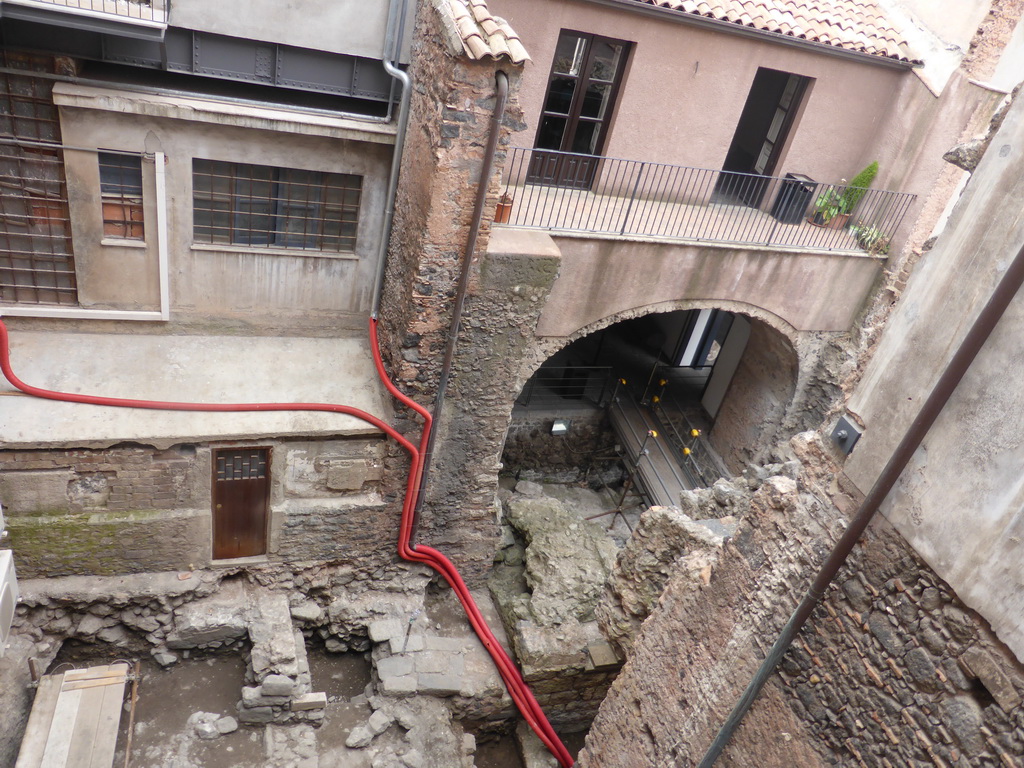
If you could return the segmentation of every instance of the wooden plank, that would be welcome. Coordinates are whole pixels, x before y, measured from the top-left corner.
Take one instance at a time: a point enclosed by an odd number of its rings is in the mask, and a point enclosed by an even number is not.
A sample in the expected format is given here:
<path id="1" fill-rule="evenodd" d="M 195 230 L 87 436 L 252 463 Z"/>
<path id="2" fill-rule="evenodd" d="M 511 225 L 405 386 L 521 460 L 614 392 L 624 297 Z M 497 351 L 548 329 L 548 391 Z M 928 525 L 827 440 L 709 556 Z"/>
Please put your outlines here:
<path id="1" fill-rule="evenodd" d="M 119 685 L 123 686 L 127 680 L 126 676 L 119 676 L 121 677 L 98 680 L 76 681 L 65 683 L 62 687 L 62 691 L 69 691 Z"/>
<path id="2" fill-rule="evenodd" d="M 62 675 L 48 675 L 41 678 L 36 692 L 15 768 L 40 768 L 57 700 L 59 696 L 62 679 Z"/>
<path id="3" fill-rule="evenodd" d="M 80 701 L 82 696 L 82 691 L 62 691 L 57 701 L 40 768 L 65 768 L 70 747 L 71 740 L 78 714 Z"/>
<path id="4" fill-rule="evenodd" d="M 93 747 L 92 759 L 87 768 L 111 768 L 114 760 L 124 700 L 124 683 L 119 686 L 109 686 L 102 689 L 103 697 L 100 709 L 97 737 Z"/>
<path id="5" fill-rule="evenodd" d="M 117 664 L 107 665 L 83 669 L 72 670 L 65 673 L 64 678 L 65 681 L 79 681 L 99 679 L 120 676 L 127 674 L 127 666 L 123 663 L 115 663 Z"/>
<path id="6" fill-rule="evenodd" d="M 105 693 L 102 687 L 80 691 L 78 709 L 75 725 L 69 740 L 69 746 L 66 760 L 62 765 L 66 768 L 88 768 L 92 761 L 92 753 L 99 723 L 101 705 Z M 62 692 L 62 696 L 68 696 L 75 692 L 66 691 L 66 687 Z"/>

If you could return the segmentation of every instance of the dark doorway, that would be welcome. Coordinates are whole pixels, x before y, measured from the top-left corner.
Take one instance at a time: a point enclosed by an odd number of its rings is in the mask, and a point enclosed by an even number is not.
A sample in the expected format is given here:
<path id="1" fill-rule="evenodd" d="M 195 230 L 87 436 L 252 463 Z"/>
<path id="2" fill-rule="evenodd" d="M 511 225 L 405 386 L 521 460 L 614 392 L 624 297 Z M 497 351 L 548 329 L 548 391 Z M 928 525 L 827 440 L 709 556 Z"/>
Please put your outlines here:
<path id="1" fill-rule="evenodd" d="M 571 153 L 593 156 L 601 154 L 630 46 L 629 42 L 564 30 L 560 34 L 553 62 L 535 144 L 536 150 L 549 150 L 554 152 L 535 151 L 528 172 L 528 182 L 590 189 L 599 162 L 595 158 L 556 154 L 552 152 Z"/>
<path id="2" fill-rule="evenodd" d="M 266 553 L 269 494 L 269 449 L 226 449 L 214 451 L 213 474 L 213 560 L 261 555 Z"/>
<path id="3" fill-rule="evenodd" d="M 768 185 L 768 180 L 760 177 L 772 176 L 811 78 L 765 68 L 758 68 L 727 154 L 716 189 L 717 196 L 722 200 L 756 207 L 760 204 Z"/>

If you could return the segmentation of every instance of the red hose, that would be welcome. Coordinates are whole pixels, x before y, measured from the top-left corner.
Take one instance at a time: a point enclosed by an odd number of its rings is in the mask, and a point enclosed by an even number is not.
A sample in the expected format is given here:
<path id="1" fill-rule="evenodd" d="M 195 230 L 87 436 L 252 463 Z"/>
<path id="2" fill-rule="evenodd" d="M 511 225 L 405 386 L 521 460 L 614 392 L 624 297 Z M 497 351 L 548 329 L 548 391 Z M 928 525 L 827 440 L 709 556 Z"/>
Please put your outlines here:
<path id="1" fill-rule="evenodd" d="M 495 637 L 454 565 L 439 551 L 411 542 L 412 516 L 419 490 L 422 471 L 423 453 L 429 440 L 433 419 L 428 411 L 403 393 L 391 382 L 384 369 L 379 350 L 376 319 L 370 318 L 369 332 L 374 361 L 378 374 L 388 391 L 401 402 L 421 415 L 425 421 L 418 452 L 409 476 L 416 479 L 415 490 L 407 499 L 403 509 L 398 546 L 399 554 L 405 559 L 430 565 L 444 577 L 458 597 L 476 634 L 494 662 L 518 710 L 531 728 L 564 768 L 572 768 L 574 760 L 562 743 L 518 670 Z"/>
<path id="2" fill-rule="evenodd" d="M 370 335 L 375 365 L 382 381 L 390 393 L 425 418 L 425 424 L 418 449 L 395 429 L 378 418 L 357 408 L 338 404 L 312 403 L 222 403 L 215 404 L 131 399 L 58 392 L 28 385 L 15 375 L 10 363 L 10 343 L 6 325 L 0 319 L 0 369 L 12 386 L 28 395 L 53 400 L 106 406 L 156 410 L 216 412 L 293 411 L 333 412 L 353 416 L 374 426 L 393 439 L 410 454 L 411 464 L 401 516 L 398 551 L 404 559 L 429 565 L 441 574 L 458 596 L 476 633 L 493 660 L 522 716 L 564 768 L 572 768 L 574 761 L 554 731 L 522 677 L 491 631 L 455 567 L 443 554 L 432 548 L 411 544 L 412 515 L 419 489 L 423 463 L 422 451 L 429 437 L 432 420 L 430 413 L 399 391 L 386 375 L 379 353 L 375 319 L 370 320 Z"/>

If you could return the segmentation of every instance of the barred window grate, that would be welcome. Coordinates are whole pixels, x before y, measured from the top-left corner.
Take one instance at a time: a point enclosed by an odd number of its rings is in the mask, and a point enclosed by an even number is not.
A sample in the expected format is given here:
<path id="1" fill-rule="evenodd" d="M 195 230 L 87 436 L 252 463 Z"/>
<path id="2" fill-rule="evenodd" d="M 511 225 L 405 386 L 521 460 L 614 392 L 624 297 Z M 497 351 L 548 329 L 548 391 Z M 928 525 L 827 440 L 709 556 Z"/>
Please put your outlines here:
<path id="1" fill-rule="evenodd" d="M 53 71 L 52 57 L 39 57 L 0 51 L 0 59 L 6 68 L 24 69 L 26 74 L 0 73 L 0 301 L 12 303 L 77 306 L 77 290 L 62 149 L 57 110 L 51 97 L 52 82 L 32 73 Z"/>
<path id="2" fill-rule="evenodd" d="M 227 481 L 261 479 L 266 477 L 267 459 L 267 454 L 265 450 L 221 452 L 216 455 L 216 481 Z"/>
<path id="3" fill-rule="evenodd" d="M 193 160 L 194 243 L 229 244 L 258 247 L 307 249 L 331 252 L 351 252 L 355 250 L 362 176 L 199 159 Z"/>
<path id="4" fill-rule="evenodd" d="M 144 239 L 142 187 L 142 167 L 141 156 L 107 152 L 99 152 L 99 164 L 103 222 L 103 233 L 105 237 L 139 240 Z"/>

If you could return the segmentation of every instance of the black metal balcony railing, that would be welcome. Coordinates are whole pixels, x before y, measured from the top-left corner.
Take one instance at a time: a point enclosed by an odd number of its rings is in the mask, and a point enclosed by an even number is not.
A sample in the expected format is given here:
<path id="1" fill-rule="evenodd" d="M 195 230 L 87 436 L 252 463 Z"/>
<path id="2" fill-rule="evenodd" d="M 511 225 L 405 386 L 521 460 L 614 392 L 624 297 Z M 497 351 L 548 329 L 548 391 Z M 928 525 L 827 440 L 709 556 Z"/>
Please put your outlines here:
<path id="1" fill-rule="evenodd" d="M 539 369 L 528 381 L 516 402 L 522 406 L 547 407 L 563 405 L 568 401 L 585 401 L 598 406 L 606 405 L 614 384 L 613 371 L 609 366 L 546 366 Z"/>
<path id="2" fill-rule="evenodd" d="M 544 150 L 513 148 L 509 152 L 496 222 L 518 227 L 631 236 L 647 236 L 694 241 L 782 247 L 820 251 L 867 252 L 873 255 L 886 254 L 915 195 L 822 183 L 797 175 L 774 177 Z"/>
<path id="3" fill-rule="evenodd" d="M 125 19 L 166 24 L 170 0 L 14 0 L 15 4 L 28 8 L 34 6 L 72 13 L 83 13 L 95 16 L 109 15 Z"/>

